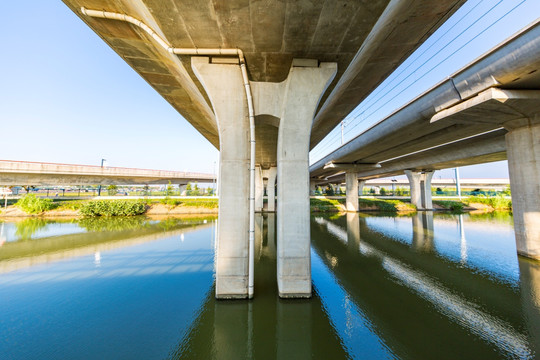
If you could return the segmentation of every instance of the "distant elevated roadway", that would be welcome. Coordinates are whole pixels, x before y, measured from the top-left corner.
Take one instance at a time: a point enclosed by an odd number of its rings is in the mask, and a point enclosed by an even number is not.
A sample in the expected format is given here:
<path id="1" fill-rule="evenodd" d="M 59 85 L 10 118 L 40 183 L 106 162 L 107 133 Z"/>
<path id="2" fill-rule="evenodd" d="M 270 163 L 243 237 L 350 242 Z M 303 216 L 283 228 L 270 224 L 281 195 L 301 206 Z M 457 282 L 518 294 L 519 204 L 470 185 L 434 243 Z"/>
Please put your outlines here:
<path id="1" fill-rule="evenodd" d="M 215 175 L 203 173 L 155 170 L 115 167 L 104 167 L 98 166 L 65 164 L 0 160 L 0 186 L 23 185 L 33 185 L 37 186 L 52 185 L 106 185 L 159 184 L 172 184 L 185 185 L 189 182 L 211 182 L 215 180 Z"/>

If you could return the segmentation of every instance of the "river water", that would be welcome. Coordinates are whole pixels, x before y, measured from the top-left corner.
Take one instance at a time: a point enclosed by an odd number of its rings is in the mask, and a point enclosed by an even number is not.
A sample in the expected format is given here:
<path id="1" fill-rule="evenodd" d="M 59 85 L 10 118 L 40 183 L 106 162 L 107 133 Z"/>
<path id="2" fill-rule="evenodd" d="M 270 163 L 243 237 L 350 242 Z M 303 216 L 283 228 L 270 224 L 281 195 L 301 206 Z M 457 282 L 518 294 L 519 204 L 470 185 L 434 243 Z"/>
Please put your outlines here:
<path id="1" fill-rule="evenodd" d="M 271 214 L 256 217 L 255 300 L 215 301 L 213 281 L 214 241 L 217 219 L 213 217 L 152 218 L 145 217 L 69 220 L 28 219 L 17 222 L 0 222 L 0 359 L 348 359 L 540 359 L 540 263 L 516 257 L 511 214 L 503 213 L 457 215 L 421 212 L 405 216 L 352 214 L 311 216 L 313 298 L 305 300 L 282 300 L 277 297 L 276 272 L 275 216 Z"/>

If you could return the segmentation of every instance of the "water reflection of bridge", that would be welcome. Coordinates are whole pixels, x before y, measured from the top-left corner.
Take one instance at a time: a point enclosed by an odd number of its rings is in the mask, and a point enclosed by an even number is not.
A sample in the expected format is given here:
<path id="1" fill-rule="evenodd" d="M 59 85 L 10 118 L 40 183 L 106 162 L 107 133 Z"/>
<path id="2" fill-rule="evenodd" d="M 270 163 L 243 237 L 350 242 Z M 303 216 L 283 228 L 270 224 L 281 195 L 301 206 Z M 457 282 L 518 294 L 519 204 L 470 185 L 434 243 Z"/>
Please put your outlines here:
<path id="1" fill-rule="evenodd" d="M 233 300 L 216 300 L 212 291 L 208 293 L 205 303 L 201 306 L 203 310 L 194 322 L 189 333 L 184 336 L 173 358 L 181 359 L 239 359 L 266 358 L 270 359 L 343 358 L 347 356 L 318 296 L 314 296 L 310 299 L 287 300 L 278 298 L 275 280 L 276 262 L 275 214 L 268 214 L 265 218 L 261 216 L 256 218 L 256 261 L 255 284 L 257 288 L 257 301 L 252 302 Z"/>
<path id="2" fill-rule="evenodd" d="M 489 358 L 510 357 L 524 358 L 538 354 L 538 329 L 540 317 L 538 309 L 539 267 L 531 262 L 519 260 L 521 290 L 504 283 L 492 277 L 445 258 L 435 251 L 433 244 L 433 213 L 417 213 L 411 220 L 413 231 L 411 244 L 402 243 L 367 225 L 365 219 L 355 214 L 349 214 L 331 222 L 321 217 L 316 218 L 312 225 L 312 244 L 314 250 L 350 296 L 353 302 L 375 325 L 375 330 L 398 354 L 413 358 L 429 358 L 436 354 L 444 354 L 449 358 L 459 358 L 465 354 L 471 358 L 482 358 L 489 354 Z M 528 330 L 521 328 L 524 317 L 527 321 Z M 465 239 L 462 234 L 460 241 Z"/>

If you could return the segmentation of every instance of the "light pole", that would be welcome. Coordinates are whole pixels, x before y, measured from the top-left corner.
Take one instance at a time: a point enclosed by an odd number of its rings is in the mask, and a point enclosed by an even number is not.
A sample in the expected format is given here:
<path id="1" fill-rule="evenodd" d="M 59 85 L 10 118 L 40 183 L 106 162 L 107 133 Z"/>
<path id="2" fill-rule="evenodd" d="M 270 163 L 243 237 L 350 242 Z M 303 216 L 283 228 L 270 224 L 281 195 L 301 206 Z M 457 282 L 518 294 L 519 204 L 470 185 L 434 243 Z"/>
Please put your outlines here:
<path id="1" fill-rule="evenodd" d="M 456 191 L 457 195 L 461 200 L 461 189 L 460 185 L 459 170 L 457 166 L 455 169 L 456 187 Z"/>
<path id="2" fill-rule="evenodd" d="M 101 167 L 103 170 L 104 164 L 107 160 L 102 158 L 101 161 Z M 100 196 L 101 192 L 101 185 L 99 185 L 98 190 L 98 196 Z"/>

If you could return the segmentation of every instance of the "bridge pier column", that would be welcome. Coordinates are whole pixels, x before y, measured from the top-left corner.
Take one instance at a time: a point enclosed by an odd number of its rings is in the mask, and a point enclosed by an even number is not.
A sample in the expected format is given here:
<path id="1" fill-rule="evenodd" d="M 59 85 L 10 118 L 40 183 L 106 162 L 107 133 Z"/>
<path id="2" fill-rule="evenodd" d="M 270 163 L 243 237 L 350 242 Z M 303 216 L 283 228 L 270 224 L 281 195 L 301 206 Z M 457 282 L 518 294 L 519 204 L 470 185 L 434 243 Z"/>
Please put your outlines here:
<path id="1" fill-rule="evenodd" d="M 260 166 L 256 166 L 255 169 L 255 212 L 261 212 L 263 207 L 263 206 L 264 184 L 262 172 L 262 170 Z"/>
<path id="2" fill-rule="evenodd" d="M 310 135 L 313 117 L 321 96 L 335 75 L 337 68 L 335 63 L 322 63 L 317 67 L 294 66 L 294 62 L 290 72 L 284 83 L 280 122 L 278 134 L 277 155 L 278 206 L 277 213 L 277 268 L 278 288 L 280 297 L 311 297 L 310 230 L 309 173 L 309 163 L 308 159 Z"/>
<path id="3" fill-rule="evenodd" d="M 222 64 L 210 64 L 208 57 L 192 57 L 192 68 L 211 100 L 216 120 L 219 125 L 220 149 L 219 215 L 216 254 L 216 298 L 248 298 L 248 239 L 249 217 L 249 155 L 249 122 L 242 75 L 239 67 Z"/>
<path id="4" fill-rule="evenodd" d="M 352 212 L 358 212 L 359 208 L 358 189 L 358 174 L 355 172 L 346 172 L 346 210 Z"/>
<path id="5" fill-rule="evenodd" d="M 187 184 L 185 185 L 179 185 L 179 194 L 182 196 L 186 196 L 187 192 Z"/>
<path id="6" fill-rule="evenodd" d="M 270 212 L 275 212 L 275 188 L 277 171 L 277 167 L 272 167 L 267 172 L 268 176 L 267 187 L 267 196 L 268 202 L 267 211 Z"/>
<path id="7" fill-rule="evenodd" d="M 410 186 L 411 200 L 411 204 L 415 205 L 418 210 L 431 210 L 433 207 L 432 203 L 431 186 L 431 180 L 435 171 L 418 172 L 414 172 L 410 170 L 405 170 Z"/>
<path id="8" fill-rule="evenodd" d="M 540 124 L 537 118 L 535 123 L 529 119 L 523 124 L 504 124 L 509 131 L 506 135 L 507 153 L 511 188 L 515 235 L 518 255 L 540 259 Z"/>
<path id="9" fill-rule="evenodd" d="M 310 181 L 310 195 L 312 196 L 316 195 L 316 191 L 317 185 L 315 181 Z"/>
<path id="10" fill-rule="evenodd" d="M 361 196 L 363 195 L 363 189 L 365 185 L 366 180 L 362 180 L 358 181 L 358 195 Z"/>

